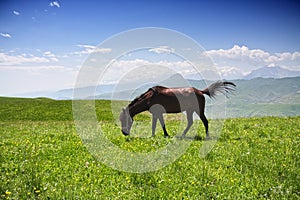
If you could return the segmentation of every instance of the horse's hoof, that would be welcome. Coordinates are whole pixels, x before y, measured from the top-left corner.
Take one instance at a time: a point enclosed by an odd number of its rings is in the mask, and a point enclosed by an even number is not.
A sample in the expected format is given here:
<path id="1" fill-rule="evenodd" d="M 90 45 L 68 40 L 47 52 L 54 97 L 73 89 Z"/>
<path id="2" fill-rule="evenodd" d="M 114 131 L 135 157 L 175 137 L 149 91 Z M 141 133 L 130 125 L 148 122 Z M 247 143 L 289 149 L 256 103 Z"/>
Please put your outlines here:
<path id="1" fill-rule="evenodd" d="M 177 136 L 176 134 L 175 138 L 180 139 L 182 139 L 182 136 Z"/>
<path id="2" fill-rule="evenodd" d="M 164 135 L 164 138 L 169 138 L 171 136 L 168 135 Z"/>
<path id="3" fill-rule="evenodd" d="M 206 141 L 211 140 L 213 139 L 209 136 L 205 138 Z"/>

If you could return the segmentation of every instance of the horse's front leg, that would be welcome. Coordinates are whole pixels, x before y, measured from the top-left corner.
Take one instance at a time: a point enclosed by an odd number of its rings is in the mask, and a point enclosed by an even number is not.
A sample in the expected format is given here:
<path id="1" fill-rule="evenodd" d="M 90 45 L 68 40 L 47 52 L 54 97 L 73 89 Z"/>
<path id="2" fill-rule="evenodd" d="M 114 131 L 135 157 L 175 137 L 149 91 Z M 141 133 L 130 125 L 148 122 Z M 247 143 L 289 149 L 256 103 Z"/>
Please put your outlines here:
<path id="1" fill-rule="evenodd" d="M 187 126 L 182 135 L 182 137 L 185 137 L 186 134 L 192 125 L 193 123 L 193 112 L 191 111 L 187 111 L 187 119 L 188 123 Z"/>
<path id="2" fill-rule="evenodd" d="M 152 137 L 156 136 L 155 135 L 155 131 L 157 122 L 157 116 L 153 114 L 152 115 Z"/>
<path id="3" fill-rule="evenodd" d="M 169 136 L 165 127 L 164 119 L 163 118 L 163 114 L 160 114 L 158 118 L 159 118 L 160 123 L 164 132 L 164 137 L 169 137 Z"/>

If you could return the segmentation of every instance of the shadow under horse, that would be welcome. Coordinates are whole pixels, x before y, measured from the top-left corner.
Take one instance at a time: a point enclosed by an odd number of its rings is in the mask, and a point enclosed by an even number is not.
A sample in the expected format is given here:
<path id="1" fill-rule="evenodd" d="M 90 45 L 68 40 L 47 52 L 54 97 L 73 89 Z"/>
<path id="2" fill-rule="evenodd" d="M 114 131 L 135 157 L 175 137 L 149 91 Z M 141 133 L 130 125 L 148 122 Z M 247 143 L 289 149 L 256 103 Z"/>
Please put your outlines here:
<path id="1" fill-rule="evenodd" d="M 121 122 L 122 132 L 125 136 L 130 135 L 130 131 L 134 120 L 133 121 L 134 116 L 140 113 L 145 111 L 149 111 L 152 115 L 152 136 L 155 136 L 155 132 L 157 121 L 158 119 L 161 125 L 164 132 L 164 136 L 167 137 L 169 136 L 166 129 L 165 124 L 163 117 L 163 113 L 178 113 L 186 111 L 187 121 L 187 126 L 183 132 L 182 137 L 184 137 L 192 125 L 193 123 L 193 113 L 196 112 L 202 121 L 205 127 L 206 133 L 206 139 L 209 139 L 208 121 L 204 113 L 205 107 L 205 99 L 204 95 L 214 98 L 217 94 L 217 93 L 221 93 L 227 96 L 228 93 L 232 93 L 235 89 L 236 85 L 234 83 L 225 81 L 220 81 L 213 83 L 203 90 L 199 90 L 193 87 L 173 88 L 169 88 L 161 86 L 156 86 L 148 89 L 147 91 L 136 98 L 125 108 L 123 108 L 120 114 L 119 118 Z"/>

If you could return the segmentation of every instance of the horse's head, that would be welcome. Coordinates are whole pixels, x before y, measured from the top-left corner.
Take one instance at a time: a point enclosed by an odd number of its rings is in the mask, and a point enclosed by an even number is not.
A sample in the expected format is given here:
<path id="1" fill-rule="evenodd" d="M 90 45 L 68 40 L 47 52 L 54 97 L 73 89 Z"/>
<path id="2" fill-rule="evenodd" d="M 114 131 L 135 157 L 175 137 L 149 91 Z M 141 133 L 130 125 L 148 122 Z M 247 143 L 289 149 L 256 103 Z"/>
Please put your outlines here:
<path id="1" fill-rule="evenodd" d="M 130 115 L 129 112 L 128 108 L 125 109 L 123 108 L 120 114 L 119 118 L 121 122 L 122 132 L 125 136 L 129 135 L 130 134 L 130 130 L 133 123 L 133 120 Z"/>

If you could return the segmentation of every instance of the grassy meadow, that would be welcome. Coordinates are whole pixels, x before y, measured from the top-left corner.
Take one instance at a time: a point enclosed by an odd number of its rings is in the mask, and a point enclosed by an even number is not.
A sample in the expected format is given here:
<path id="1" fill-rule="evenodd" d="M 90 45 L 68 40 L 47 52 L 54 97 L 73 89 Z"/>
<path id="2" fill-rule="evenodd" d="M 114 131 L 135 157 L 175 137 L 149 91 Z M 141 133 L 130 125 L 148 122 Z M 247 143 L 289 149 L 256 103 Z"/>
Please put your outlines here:
<path id="1" fill-rule="evenodd" d="M 114 170 L 99 162 L 89 153 L 77 134 L 72 113 L 72 101 L 58 101 L 42 98 L 32 99 L 10 98 L 1 97 L 0 102 L 0 160 L 1 164 L 0 183 L 0 199 L 300 199 L 300 117 L 271 117 L 227 119 L 224 124 L 221 137 L 210 153 L 204 158 L 199 158 L 199 150 L 204 140 L 194 140 L 186 152 L 179 159 L 162 169 L 154 172 L 142 173 L 130 173 Z M 162 130 L 158 126 L 155 138 L 140 138 L 128 139 L 121 134 L 119 126 L 114 122 L 110 109 L 110 101 L 97 100 L 95 104 L 99 122 L 106 128 L 108 138 L 115 144 L 128 151 L 137 152 L 145 152 L 145 146 L 153 146 L 158 149 L 173 138 L 164 138 Z M 174 137 L 178 120 L 171 118 L 165 123 L 169 132 Z M 199 139 L 204 137 L 204 127 L 201 125 L 198 131 Z M 137 120 L 150 120 L 148 115 L 140 115 Z M 149 127 L 149 136 L 151 133 L 151 127 Z"/>

